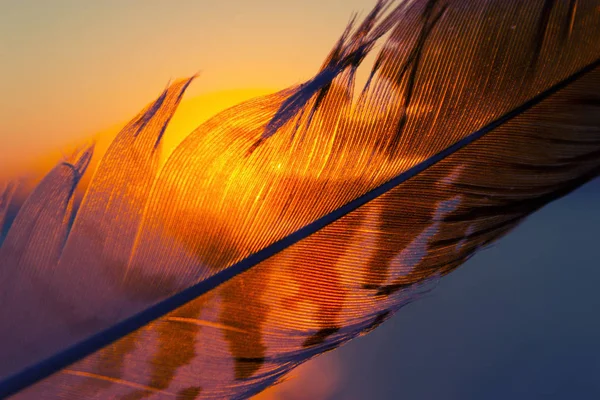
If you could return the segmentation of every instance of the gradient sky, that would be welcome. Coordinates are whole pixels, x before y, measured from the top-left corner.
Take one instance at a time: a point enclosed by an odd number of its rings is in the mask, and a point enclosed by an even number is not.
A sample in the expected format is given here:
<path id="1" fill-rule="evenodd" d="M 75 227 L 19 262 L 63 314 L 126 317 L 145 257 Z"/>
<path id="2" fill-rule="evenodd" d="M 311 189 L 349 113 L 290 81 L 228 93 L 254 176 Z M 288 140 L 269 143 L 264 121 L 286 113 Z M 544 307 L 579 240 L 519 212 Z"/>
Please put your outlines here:
<path id="1" fill-rule="evenodd" d="M 228 89 L 253 88 L 283 88 L 308 78 L 316 71 L 355 11 L 367 13 L 375 0 L 313 0 L 291 1 L 267 0 L 182 0 L 174 1 L 152 0 L 114 0 L 92 1 L 68 0 L 39 1 L 31 0 L 0 0 L 0 88 L 3 94 L 0 104 L 0 158 L 2 166 L 19 158 L 39 154 L 48 149 L 84 137 L 129 119 L 150 101 L 154 99 L 170 80 L 200 72 L 200 76 L 185 97 Z"/>

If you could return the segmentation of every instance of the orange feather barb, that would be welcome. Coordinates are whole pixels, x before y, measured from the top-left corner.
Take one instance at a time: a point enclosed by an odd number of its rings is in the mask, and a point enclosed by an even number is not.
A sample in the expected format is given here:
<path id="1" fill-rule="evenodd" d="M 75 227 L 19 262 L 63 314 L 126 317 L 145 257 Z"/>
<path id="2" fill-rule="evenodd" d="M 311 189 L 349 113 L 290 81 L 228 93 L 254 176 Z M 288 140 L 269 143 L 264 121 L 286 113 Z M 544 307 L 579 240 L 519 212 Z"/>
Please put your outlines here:
<path id="1" fill-rule="evenodd" d="M 17 180 L 0 184 L 0 321 L 0 398 L 31 399 L 195 399 L 247 398 L 269 387 L 301 363 L 375 328 L 489 243 L 506 234 L 531 213 L 600 174 L 600 8 L 598 0 L 555 1 L 473 0 L 380 0 L 361 23 L 351 22 L 315 76 L 306 83 L 239 104 L 214 116 L 191 133 L 161 166 L 159 162 L 162 135 L 193 77 L 175 82 L 122 129 L 100 161 L 89 146 L 58 164 L 34 187 Z M 380 49 L 366 84 L 355 96 L 356 70 L 378 43 Z"/>

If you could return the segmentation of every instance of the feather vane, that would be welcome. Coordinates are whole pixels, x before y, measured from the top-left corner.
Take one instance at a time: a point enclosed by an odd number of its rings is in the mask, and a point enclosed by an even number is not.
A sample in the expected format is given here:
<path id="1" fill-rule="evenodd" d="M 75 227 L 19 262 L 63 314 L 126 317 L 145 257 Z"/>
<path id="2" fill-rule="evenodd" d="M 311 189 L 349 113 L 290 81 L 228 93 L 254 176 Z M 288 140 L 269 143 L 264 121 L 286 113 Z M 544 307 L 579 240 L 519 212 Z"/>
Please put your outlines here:
<path id="1" fill-rule="evenodd" d="M 12 323 L 1 326 L 0 394 L 16 394 L 15 398 L 157 399 L 245 398 L 273 384 L 300 363 L 375 328 L 479 250 L 511 230 L 530 213 L 597 176 L 600 171 L 600 14 L 597 1 L 413 1 L 400 3 L 380 0 L 359 26 L 350 25 L 315 77 L 302 85 L 249 101 L 220 113 L 190 134 L 159 171 L 160 138 L 191 79 L 176 82 L 121 131 L 99 165 L 71 227 L 73 189 L 89 163 L 91 148 L 70 164 L 58 164 L 31 193 L 11 225 L 0 250 L 0 285 L 11 288 L 3 293 L 0 317 Z M 369 51 L 384 40 L 366 86 L 354 102 L 355 72 Z M 0 219 L 13 190 L 5 190 L 0 205 Z"/>

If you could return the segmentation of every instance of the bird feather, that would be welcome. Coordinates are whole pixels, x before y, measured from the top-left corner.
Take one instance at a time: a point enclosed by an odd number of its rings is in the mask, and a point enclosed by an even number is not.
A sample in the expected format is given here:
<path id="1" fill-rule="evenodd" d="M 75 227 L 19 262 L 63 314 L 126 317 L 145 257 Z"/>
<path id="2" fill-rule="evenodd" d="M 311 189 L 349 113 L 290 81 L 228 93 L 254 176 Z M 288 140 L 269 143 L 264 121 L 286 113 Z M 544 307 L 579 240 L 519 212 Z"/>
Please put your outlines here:
<path id="1" fill-rule="evenodd" d="M 361 24 L 351 23 L 314 77 L 307 82 L 224 110 L 191 133 L 160 168 L 158 157 L 164 131 L 192 78 L 175 82 L 121 131 L 97 167 L 80 207 L 73 207 L 73 192 L 93 153 L 91 148 L 55 167 L 30 193 L 13 220 L 4 223 L 7 233 L 0 249 L 1 320 L 0 332 L 0 397 L 90 399 L 157 399 L 246 398 L 279 381 L 292 368 L 377 327 L 486 245 L 507 233 L 531 213 L 600 174 L 600 8 L 597 0 L 553 1 L 379 0 Z M 365 87 L 354 97 L 357 68 L 378 43 L 382 44 Z M 0 213 L 2 219 L 13 191 L 3 191 Z"/>

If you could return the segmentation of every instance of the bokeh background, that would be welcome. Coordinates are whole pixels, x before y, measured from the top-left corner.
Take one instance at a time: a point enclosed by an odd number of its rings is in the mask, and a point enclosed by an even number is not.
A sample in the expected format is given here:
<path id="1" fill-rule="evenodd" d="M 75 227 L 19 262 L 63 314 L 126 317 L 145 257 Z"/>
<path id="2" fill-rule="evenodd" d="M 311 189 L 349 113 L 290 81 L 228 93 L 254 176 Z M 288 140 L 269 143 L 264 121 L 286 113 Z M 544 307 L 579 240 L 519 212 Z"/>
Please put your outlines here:
<path id="1" fill-rule="evenodd" d="M 375 0 L 170 0 L 0 0 L 0 176 L 28 169 L 41 157 L 98 134 L 109 136 L 163 89 L 169 80 L 201 72 L 167 133 L 167 151 L 197 125 L 220 109 L 254 96 L 301 82 L 313 75 L 355 11 L 366 14 Z M 600 181 L 595 181 L 538 212 L 507 237 L 482 252 L 440 282 L 437 288 L 370 334 L 314 360 L 292 373 L 289 380 L 259 397 L 269 399 L 600 399 L 600 291 L 596 290 L 600 282 Z"/>

